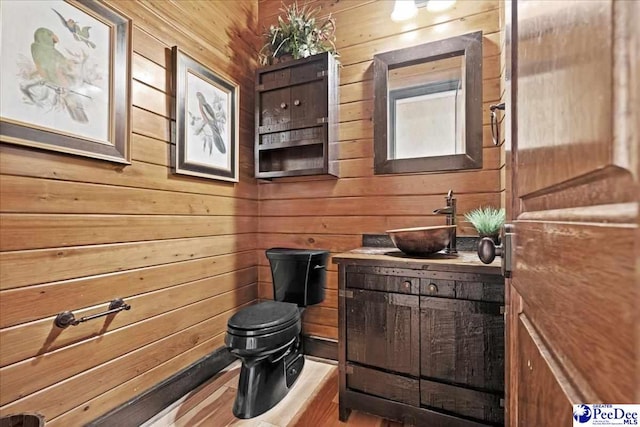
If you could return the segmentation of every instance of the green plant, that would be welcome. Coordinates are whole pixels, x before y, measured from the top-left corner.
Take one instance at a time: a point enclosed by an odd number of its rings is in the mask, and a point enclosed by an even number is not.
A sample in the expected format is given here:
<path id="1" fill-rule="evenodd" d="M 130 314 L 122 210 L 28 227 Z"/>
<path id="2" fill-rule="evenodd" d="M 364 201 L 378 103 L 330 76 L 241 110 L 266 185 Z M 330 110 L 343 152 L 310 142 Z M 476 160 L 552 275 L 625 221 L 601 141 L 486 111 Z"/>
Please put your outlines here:
<path id="1" fill-rule="evenodd" d="M 338 57 L 335 46 L 335 19 L 330 16 L 321 21 L 316 18 L 319 8 L 311 9 L 306 5 L 301 7 L 295 2 L 288 6 L 284 4 L 280 9 L 284 16 L 279 16 L 277 25 L 271 25 L 263 35 L 266 41 L 259 54 L 259 60 L 262 65 L 272 64 L 273 59 L 289 54 L 295 59 L 303 58 L 323 52 L 329 52 Z"/>
<path id="2" fill-rule="evenodd" d="M 468 212 L 464 215 L 467 220 L 472 223 L 472 224 L 478 232 L 480 236 L 494 236 L 498 235 L 505 221 L 505 213 L 504 209 L 496 209 L 492 207 L 485 207 L 481 208 L 478 208 Z"/>

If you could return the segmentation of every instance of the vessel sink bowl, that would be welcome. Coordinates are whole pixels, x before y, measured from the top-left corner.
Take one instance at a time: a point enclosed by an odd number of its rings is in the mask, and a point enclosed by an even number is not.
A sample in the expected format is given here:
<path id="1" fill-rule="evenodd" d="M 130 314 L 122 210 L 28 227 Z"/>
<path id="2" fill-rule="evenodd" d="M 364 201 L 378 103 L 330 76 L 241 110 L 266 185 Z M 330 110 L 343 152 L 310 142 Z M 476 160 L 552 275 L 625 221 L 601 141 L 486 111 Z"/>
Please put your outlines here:
<path id="1" fill-rule="evenodd" d="M 452 233 L 456 226 L 454 225 L 447 225 L 445 226 L 440 226 L 420 227 L 400 229 L 388 230 L 385 232 L 389 235 L 396 247 L 406 254 L 411 255 L 429 255 L 440 251 L 446 247 L 450 241 Z"/>

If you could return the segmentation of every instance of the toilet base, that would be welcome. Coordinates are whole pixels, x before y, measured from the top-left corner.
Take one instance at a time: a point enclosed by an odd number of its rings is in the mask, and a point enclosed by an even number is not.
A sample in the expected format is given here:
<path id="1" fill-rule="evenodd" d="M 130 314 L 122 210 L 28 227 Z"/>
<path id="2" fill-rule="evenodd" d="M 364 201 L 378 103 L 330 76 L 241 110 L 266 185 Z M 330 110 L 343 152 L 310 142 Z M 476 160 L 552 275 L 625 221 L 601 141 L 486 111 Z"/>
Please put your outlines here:
<path id="1" fill-rule="evenodd" d="M 286 345 L 281 349 L 267 356 L 260 358 L 239 356 L 242 362 L 237 394 L 233 408 L 233 413 L 237 418 L 246 419 L 258 416 L 272 408 L 284 398 L 299 376 L 304 365 L 304 357 L 302 349 L 302 340 L 299 334 L 292 342 Z"/>

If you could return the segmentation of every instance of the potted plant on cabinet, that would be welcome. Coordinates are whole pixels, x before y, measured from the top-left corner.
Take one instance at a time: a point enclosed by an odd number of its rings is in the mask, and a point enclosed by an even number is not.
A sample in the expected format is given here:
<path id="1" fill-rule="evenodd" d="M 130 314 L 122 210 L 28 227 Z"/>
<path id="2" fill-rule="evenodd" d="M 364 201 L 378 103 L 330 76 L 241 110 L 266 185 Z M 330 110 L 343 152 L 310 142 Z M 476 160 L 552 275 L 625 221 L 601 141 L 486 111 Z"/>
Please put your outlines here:
<path id="1" fill-rule="evenodd" d="M 497 244 L 499 240 L 500 231 L 505 221 L 505 213 L 504 209 L 497 209 L 489 206 L 487 207 L 481 207 L 468 212 L 464 215 L 466 220 L 470 222 L 478 232 L 480 238 L 489 237 Z"/>
<path id="2" fill-rule="evenodd" d="M 306 5 L 301 7 L 295 2 L 288 6 L 284 5 L 280 10 L 283 14 L 278 17 L 277 25 L 272 25 L 265 31 L 264 36 L 266 42 L 259 54 L 260 63 L 264 66 L 290 59 L 299 59 L 324 52 L 330 52 L 335 58 L 339 56 L 335 47 L 335 19 L 330 15 L 323 19 L 316 18 L 320 8 L 311 9 Z"/>

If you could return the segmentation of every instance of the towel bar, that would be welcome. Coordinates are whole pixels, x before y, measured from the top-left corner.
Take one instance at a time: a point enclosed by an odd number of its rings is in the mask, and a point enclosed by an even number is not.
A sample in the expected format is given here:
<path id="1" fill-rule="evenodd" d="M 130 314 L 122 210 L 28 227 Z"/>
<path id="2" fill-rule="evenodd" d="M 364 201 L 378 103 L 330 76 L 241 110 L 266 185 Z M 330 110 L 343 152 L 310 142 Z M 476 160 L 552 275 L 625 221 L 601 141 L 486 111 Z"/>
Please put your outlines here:
<path id="1" fill-rule="evenodd" d="M 66 311 L 59 313 L 56 317 L 54 322 L 56 326 L 63 329 L 69 326 L 75 326 L 81 323 L 101 317 L 116 313 L 123 310 L 129 310 L 131 306 L 125 303 L 123 299 L 117 298 L 110 302 L 108 310 L 104 312 L 76 319 L 72 311 Z"/>

